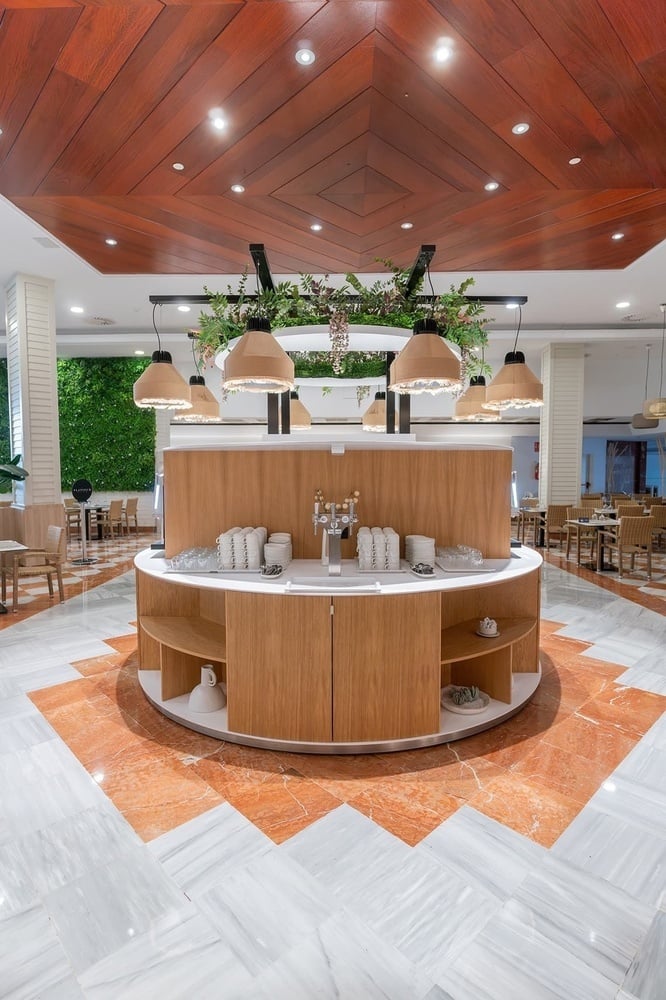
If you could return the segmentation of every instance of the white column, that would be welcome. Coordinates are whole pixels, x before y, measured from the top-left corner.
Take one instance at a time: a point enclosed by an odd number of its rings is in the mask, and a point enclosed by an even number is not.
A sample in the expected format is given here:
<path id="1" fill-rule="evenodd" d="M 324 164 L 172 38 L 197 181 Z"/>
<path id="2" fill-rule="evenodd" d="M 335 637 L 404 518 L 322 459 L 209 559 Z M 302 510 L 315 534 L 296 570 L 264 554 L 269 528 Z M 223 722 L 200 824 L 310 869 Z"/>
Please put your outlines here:
<path id="1" fill-rule="evenodd" d="M 46 526 L 51 523 L 64 524 L 61 485 L 55 335 L 54 281 L 39 277 L 17 275 L 6 289 L 6 319 L 10 422 L 12 453 L 22 455 L 21 465 L 30 473 L 26 480 L 16 484 L 14 506 L 16 515 L 15 522 L 17 534 L 30 545 L 42 545 Z"/>
<path id="2" fill-rule="evenodd" d="M 581 475 L 583 423 L 584 365 L 584 350 L 582 344 L 555 344 L 548 345 L 542 354 L 541 375 L 544 387 L 544 405 L 542 410 L 540 428 L 539 481 L 539 497 L 542 505 L 555 504 L 575 504 L 581 495 Z"/>

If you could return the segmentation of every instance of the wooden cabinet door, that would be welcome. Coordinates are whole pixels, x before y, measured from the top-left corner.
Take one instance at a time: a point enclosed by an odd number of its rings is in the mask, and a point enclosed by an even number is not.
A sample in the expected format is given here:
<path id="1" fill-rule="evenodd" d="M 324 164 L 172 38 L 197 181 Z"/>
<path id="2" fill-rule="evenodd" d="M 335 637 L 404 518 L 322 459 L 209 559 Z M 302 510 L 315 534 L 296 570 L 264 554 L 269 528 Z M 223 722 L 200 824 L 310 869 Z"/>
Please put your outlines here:
<path id="1" fill-rule="evenodd" d="M 364 741 L 396 739 L 436 733 L 440 727 L 440 593 L 410 595 L 342 597 L 333 599 L 333 740 L 338 741 Z"/>
<path id="2" fill-rule="evenodd" d="M 331 708 L 332 696 L 330 596 L 268 595 L 227 591 L 226 597 L 227 635 L 227 671 L 228 723 L 230 731 L 274 739 L 325 742 L 332 740 Z"/>

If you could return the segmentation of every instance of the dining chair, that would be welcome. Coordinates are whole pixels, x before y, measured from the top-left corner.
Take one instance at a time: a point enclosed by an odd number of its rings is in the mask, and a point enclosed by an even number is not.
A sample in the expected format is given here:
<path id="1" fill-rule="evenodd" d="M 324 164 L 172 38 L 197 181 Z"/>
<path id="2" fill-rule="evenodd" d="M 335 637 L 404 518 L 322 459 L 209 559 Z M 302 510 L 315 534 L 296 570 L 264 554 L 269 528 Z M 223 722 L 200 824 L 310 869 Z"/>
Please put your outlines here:
<path id="1" fill-rule="evenodd" d="M 122 536 L 124 529 L 124 523 L 122 510 L 123 504 L 123 499 L 115 499 L 110 501 L 108 509 L 98 514 L 98 521 L 101 515 L 102 534 L 104 538 L 114 538 L 117 529 L 118 534 Z"/>
<path id="2" fill-rule="evenodd" d="M 576 564 L 581 565 L 581 547 L 585 545 L 589 546 L 591 560 L 594 556 L 597 540 L 597 528 L 591 527 L 587 524 L 576 524 L 566 523 L 566 558 L 569 560 L 572 542 L 576 542 Z M 568 522 L 582 518 L 591 518 L 591 508 L 581 506 L 579 507 L 568 507 L 566 517 Z"/>
<path id="3" fill-rule="evenodd" d="M 45 544 L 43 548 L 24 549 L 14 554 L 11 566 L 4 562 L 0 568 L 2 603 L 6 601 L 6 590 L 7 578 L 12 574 L 13 598 L 12 609 L 15 614 L 18 610 L 18 582 L 20 578 L 46 575 L 50 599 L 54 598 L 53 575 L 56 576 L 60 601 L 64 602 L 64 592 L 61 565 L 65 554 L 64 547 L 66 543 L 65 527 L 50 525 L 47 529 Z"/>
<path id="4" fill-rule="evenodd" d="M 634 572 L 636 556 L 642 556 L 646 557 L 646 567 L 647 579 L 651 581 L 654 519 L 651 515 L 644 517 L 627 516 L 619 519 L 617 530 L 613 532 L 602 531 L 604 547 L 609 550 L 612 562 L 613 552 L 617 552 L 618 575 L 621 579 L 624 574 L 624 556 L 630 556 L 630 572 Z"/>
<path id="5" fill-rule="evenodd" d="M 653 505 L 650 510 L 650 516 L 653 520 L 653 543 L 656 542 L 658 548 L 661 549 L 662 545 L 666 539 L 666 506 L 662 505 Z"/>
<path id="6" fill-rule="evenodd" d="M 124 528 L 128 536 L 133 523 L 135 534 L 138 534 L 138 517 L 137 513 L 138 501 L 138 497 L 134 497 L 126 500 L 122 509 L 122 515 Z"/>
<path id="7" fill-rule="evenodd" d="M 69 540 L 74 537 L 80 537 L 81 529 L 81 510 L 79 504 L 72 499 L 71 501 L 64 500 L 65 527 L 67 539 Z"/>
<path id="8" fill-rule="evenodd" d="M 547 507 L 546 519 L 544 531 L 545 541 L 546 548 L 550 548 L 550 542 L 551 536 L 556 536 L 560 547 L 567 534 L 566 525 L 567 513 L 568 509 L 567 505 L 552 504 Z"/>
<path id="9" fill-rule="evenodd" d="M 626 504 L 622 504 L 617 506 L 617 516 L 618 520 L 623 517 L 638 516 L 643 516 L 644 508 L 638 503 L 630 503 Z"/>

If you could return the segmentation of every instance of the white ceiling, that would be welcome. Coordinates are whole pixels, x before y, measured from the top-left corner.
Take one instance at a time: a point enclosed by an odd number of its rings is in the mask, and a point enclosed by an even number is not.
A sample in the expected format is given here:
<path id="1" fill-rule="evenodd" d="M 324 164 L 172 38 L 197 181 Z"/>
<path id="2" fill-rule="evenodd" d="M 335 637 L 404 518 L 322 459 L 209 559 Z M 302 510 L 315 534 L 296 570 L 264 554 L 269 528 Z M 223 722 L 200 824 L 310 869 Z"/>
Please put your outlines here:
<path id="1" fill-rule="evenodd" d="M 235 288 L 238 275 L 101 275 L 63 246 L 46 248 L 35 240 L 46 237 L 51 244 L 56 243 L 48 233 L 0 196 L 0 279 L 4 289 L 17 272 L 54 279 L 59 353 L 64 356 L 130 355 L 138 347 L 150 353 L 157 346 L 152 327 L 149 294 L 201 294 L 205 286 L 226 292 L 228 284 Z M 639 345 L 660 341 L 662 320 L 659 304 L 666 299 L 666 239 L 623 271 L 563 271 L 478 272 L 471 293 L 483 295 L 527 294 L 519 345 L 530 355 L 552 340 L 584 342 L 592 357 L 626 357 Z M 188 354 L 187 325 L 196 325 L 197 307 L 188 316 L 177 311 L 174 305 L 158 309 L 158 326 L 174 356 Z M 488 358 L 492 365 L 511 347 L 515 314 L 493 307 Z M 468 275 L 445 273 L 432 273 L 434 292 L 443 292 Z M 429 242 L 427 232 L 414 237 L 414 260 L 421 244 Z M 78 317 L 70 312 L 70 305 L 81 305 L 85 312 Z M 628 301 L 630 307 L 617 310 L 615 302 Z M 274 274 L 276 280 L 298 277 Z M 331 276 L 331 282 L 342 281 L 341 276 Z M 412 260 L 395 262 L 408 267 Z M 363 278 L 369 283 L 376 277 L 368 275 Z M 4 333 L 4 308 L 0 330 Z M 269 261 L 271 247 L 265 246 Z M 112 321 L 102 326 L 99 319 Z M 248 267 L 253 266 L 248 252 Z"/>

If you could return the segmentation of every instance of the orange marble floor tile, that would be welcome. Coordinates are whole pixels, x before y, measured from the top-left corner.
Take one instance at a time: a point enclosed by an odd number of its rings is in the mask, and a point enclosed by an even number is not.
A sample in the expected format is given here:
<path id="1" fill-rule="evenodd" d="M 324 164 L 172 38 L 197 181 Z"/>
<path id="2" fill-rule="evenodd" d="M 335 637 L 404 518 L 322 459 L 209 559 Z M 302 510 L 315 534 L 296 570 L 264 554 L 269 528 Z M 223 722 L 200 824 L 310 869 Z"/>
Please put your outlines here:
<path id="1" fill-rule="evenodd" d="M 72 662 L 72 666 L 84 676 L 90 676 L 96 674 L 105 673 L 110 670 L 118 669 L 122 666 L 126 659 L 126 654 L 109 652 L 109 654 L 80 660 Z"/>
<path id="2" fill-rule="evenodd" d="M 613 770 L 606 762 L 597 763 L 587 760 L 568 750 L 541 741 L 539 745 L 515 763 L 510 769 L 512 773 L 548 791 L 554 790 L 565 796 L 570 796 L 582 805 L 586 803 Z"/>
<path id="3" fill-rule="evenodd" d="M 409 845 L 414 846 L 435 829 L 447 818 L 458 810 L 463 803 L 451 796 L 448 801 L 448 811 L 444 811 L 444 799 L 442 799 L 440 812 L 436 813 L 419 806 L 408 798 L 392 795 L 386 796 L 379 789 L 364 791 L 348 804 Z"/>
<path id="4" fill-rule="evenodd" d="M 284 767 L 294 769 L 315 782 L 341 801 L 348 801 L 373 784 L 382 783 L 390 775 L 395 773 L 397 766 L 394 754 L 356 755 L 313 755 L 284 753 L 280 755 Z"/>
<path id="5" fill-rule="evenodd" d="M 469 805 L 493 819 L 546 847 L 551 847 L 576 816 L 583 804 L 553 789 L 549 790 L 518 775 L 508 772 L 492 781 L 488 787 L 469 800 Z"/>
<path id="6" fill-rule="evenodd" d="M 613 685 L 596 695 L 581 707 L 579 714 L 593 721 L 612 726 L 629 736 L 640 738 L 661 716 L 666 709 L 666 697 L 636 689 Z"/>
<path id="7" fill-rule="evenodd" d="M 125 653 L 135 652 L 137 648 L 138 636 L 135 633 L 107 639 L 105 642 L 118 652 Z"/>
<path id="8" fill-rule="evenodd" d="M 579 757 L 597 764 L 607 766 L 609 771 L 613 770 L 635 746 L 636 738 L 625 734 L 605 723 L 595 722 L 577 714 L 553 727 L 546 735 L 545 742 L 571 752 Z"/>

